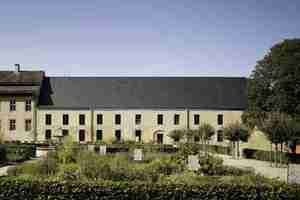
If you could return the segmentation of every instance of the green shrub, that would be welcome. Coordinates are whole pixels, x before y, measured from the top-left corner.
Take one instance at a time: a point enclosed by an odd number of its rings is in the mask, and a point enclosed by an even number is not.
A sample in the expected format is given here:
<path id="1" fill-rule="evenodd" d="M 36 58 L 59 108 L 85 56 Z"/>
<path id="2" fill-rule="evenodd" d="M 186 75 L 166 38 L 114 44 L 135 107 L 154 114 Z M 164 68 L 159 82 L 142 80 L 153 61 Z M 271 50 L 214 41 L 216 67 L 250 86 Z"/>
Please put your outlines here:
<path id="1" fill-rule="evenodd" d="M 245 158 L 252 159 L 275 162 L 275 158 L 274 156 L 275 152 L 272 152 L 272 158 L 271 155 L 270 157 L 271 153 L 270 151 L 266 151 L 254 149 L 245 148 L 244 150 L 243 148 L 243 154 Z M 287 164 L 289 160 L 288 159 L 288 153 L 284 152 L 283 153 L 279 152 L 277 152 L 277 161 L 279 161 L 279 157 L 281 156 L 282 160 L 283 163 Z"/>
<path id="2" fill-rule="evenodd" d="M 242 182 L 220 182 L 210 181 L 194 184 L 196 185 L 177 183 L 179 184 L 170 183 L 160 184 L 132 182 L 109 182 L 105 181 L 95 182 L 73 182 L 51 181 L 46 181 L 15 178 L 2 178 L 0 180 L 0 198 L 4 200 L 12 199 L 17 200 L 30 200 L 34 199 L 43 200 L 59 199 L 62 200 L 79 200 L 83 199 L 87 200 L 110 199 L 139 199 L 143 200 L 158 199 L 162 200 L 177 199 L 183 199 L 187 200 L 198 199 L 246 200 L 253 200 L 257 199 L 262 200 L 295 200 L 300 198 L 300 186 L 296 185 L 289 185 L 277 182 L 271 183 L 256 183 L 245 184 Z"/>
<path id="3" fill-rule="evenodd" d="M 30 158 L 35 156 L 35 147 L 34 145 L 16 144 L 2 144 L 1 146 L 0 144 L 0 149 L 3 149 L 0 151 L 1 153 L 1 161 L 15 162 L 19 162 L 27 160 L 31 159 Z"/>
<path id="4" fill-rule="evenodd" d="M 81 180 L 80 179 L 80 166 L 78 164 L 72 163 L 68 163 L 70 164 L 62 164 L 59 166 L 59 170 L 58 175 L 57 175 L 60 180 L 69 181 Z"/>

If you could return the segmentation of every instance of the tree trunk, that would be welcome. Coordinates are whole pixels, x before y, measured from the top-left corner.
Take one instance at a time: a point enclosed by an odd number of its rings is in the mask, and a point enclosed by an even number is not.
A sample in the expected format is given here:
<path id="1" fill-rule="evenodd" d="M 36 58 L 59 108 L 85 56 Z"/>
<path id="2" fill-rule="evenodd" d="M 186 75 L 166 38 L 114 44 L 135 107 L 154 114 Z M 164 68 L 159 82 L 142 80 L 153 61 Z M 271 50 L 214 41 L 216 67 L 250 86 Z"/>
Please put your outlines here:
<path id="1" fill-rule="evenodd" d="M 280 166 L 284 165 L 283 164 L 283 158 L 282 160 L 283 152 L 283 143 L 281 143 L 280 146 Z"/>
<path id="2" fill-rule="evenodd" d="M 278 165 L 278 143 L 276 143 L 275 146 L 275 166 L 277 169 Z"/>
<path id="3" fill-rule="evenodd" d="M 270 142 L 270 158 L 271 168 L 273 165 L 273 158 L 272 154 L 273 154 L 272 142 Z"/>
<path id="4" fill-rule="evenodd" d="M 240 156 L 239 153 L 240 155 L 239 150 L 239 139 L 237 142 L 237 158 L 238 160 Z"/>

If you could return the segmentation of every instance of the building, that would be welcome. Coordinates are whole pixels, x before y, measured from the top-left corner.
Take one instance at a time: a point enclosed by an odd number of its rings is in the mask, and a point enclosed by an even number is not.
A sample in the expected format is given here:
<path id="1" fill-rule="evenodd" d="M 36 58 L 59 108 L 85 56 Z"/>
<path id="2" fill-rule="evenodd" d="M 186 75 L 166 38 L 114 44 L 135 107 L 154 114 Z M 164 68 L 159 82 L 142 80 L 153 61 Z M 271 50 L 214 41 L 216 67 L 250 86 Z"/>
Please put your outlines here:
<path id="1" fill-rule="evenodd" d="M 241 120 L 241 116 L 246 107 L 246 78 L 212 77 L 49 77 L 42 71 L 21 71 L 17 64 L 14 71 L 0 71 L 0 128 L 3 140 L 16 141 L 41 142 L 51 139 L 56 139 L 70 134 L 79 142 L 89 142 L 117 140 L 133 140 L 146 142 L 169 143 L 174 142 L 167 135 L 172 130 L 185 128 L 196 129 L 203 121 L 215 126 L 216 132 L 213 142 L 222 142 L 222 128 L 229 123 Z"/>

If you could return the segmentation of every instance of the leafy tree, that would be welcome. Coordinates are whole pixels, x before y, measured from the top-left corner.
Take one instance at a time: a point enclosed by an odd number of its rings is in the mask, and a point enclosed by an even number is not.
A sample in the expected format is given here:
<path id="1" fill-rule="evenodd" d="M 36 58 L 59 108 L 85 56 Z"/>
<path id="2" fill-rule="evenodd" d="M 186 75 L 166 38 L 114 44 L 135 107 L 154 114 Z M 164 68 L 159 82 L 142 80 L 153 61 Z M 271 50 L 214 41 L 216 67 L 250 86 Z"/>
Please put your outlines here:
<path id="1" fill-rule="evenodd" d="M 274 45 L 263 59 L 257 62 L 255 69 L 252 73 L 248 82 L 248 87 L 247 91 L 248 99 L 248 109 L 243 116 L 243 122 L 252 127 L 256 125 L 267 116 L 264 113 L 277 111 L 286 113 L 294 118 L 300 118 L 300 103 L 299 99 L 300 95 L 300 39 L 289 39 Z"/>
<path id="2" fill-rule="evenodd" d="M 214 127 L 207 123 L 202 123 L 204 124 L 200 125 L 197 131 L 198 135 L 201 139 L 201 140 L 204 144 L 205 149 L 204 150 L 207 155 L 207 150 L 206 146 L 209 142 L 209 141 L 214 134 L 215 134 L 215 130 Z"/>
<path id="3" fill-rule="evenodd" d="M 172 138 L 174 141 L 175 142 L 179 142 L 183 137 L 184 139 L 185 134 L 185 130 L 181 129 L 175 129 L 168 133 L 168 136 Z"/>
<path id="4" fill-rule="evenodd" d="M 289 145 L 287 144 L 295 139 L 294 138 L 298 137 L 298 136 L 300 132 L 300 127 L 299 123 L 290 116 L 284 113 L 276 112 L 272 112 L 267 115 L 267 116 L 262 122 L 260 126 L 259 127 L 265 134 L 270 141 L 271 143 L 271 150 L 272 148 L 272 144 L 275 144 L 275 164 L 277 167 L 278 158 L 277 153 L 278 155 L 278 146 L 280 143 L 281 149 L 280 147 L 281 154 L 279 154 L 282 155 L 283 149 L 283 144 Z M 281 163 L 282 159 L 280 155 L 280 162 Z"/>
<path id="5" fill-rule="evenodd" d="M 250 135 L 250 132 L 248 128 L 239 122 L 235 122 L 228 125 L 224 128 L 224 133 L 225 139 L 226 139 L 232 142 L 233 145 L 235 142 L 236 151 L 237 156 L 239 156 L 239 145 L 240 141 L 247 142 Z"/>

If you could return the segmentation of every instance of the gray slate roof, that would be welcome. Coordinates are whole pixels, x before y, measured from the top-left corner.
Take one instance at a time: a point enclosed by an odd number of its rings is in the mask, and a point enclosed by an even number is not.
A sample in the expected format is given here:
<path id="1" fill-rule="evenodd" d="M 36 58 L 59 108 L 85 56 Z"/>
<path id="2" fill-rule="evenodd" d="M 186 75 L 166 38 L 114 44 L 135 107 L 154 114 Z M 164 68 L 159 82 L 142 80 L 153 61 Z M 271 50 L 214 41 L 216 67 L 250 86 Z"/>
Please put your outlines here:
<path id="1" fill-rule="evenodd" d="M 44 76 L 44 72 L 42 71 L 21 71 L 17 73 L 13 71 L 0 71 L 0 85 L 40 85 L 42 81 Z"/>
<path id="2" fill-rule="evenodd" d="M 17 72 L 13 71 L 0 71 L 0 94 L 5 95 L 39 95 L 40 90 L 40 86 L 43 80 L 44 76 L 44 72 L 42 71 L 21 71 Z"/>
<path id="3" fill-rule="evenodd" d="M 226 110 L 244 110 L 246 107 L 246 78 L 204 77 L 49 77 L 44 80 L 39 103 L 41 107 L 54 108 L 120 108 L 124 109 L 134 108 L 147 109 L 164 108 L 168 109 L 173 108 L 215 109 Z"/>

